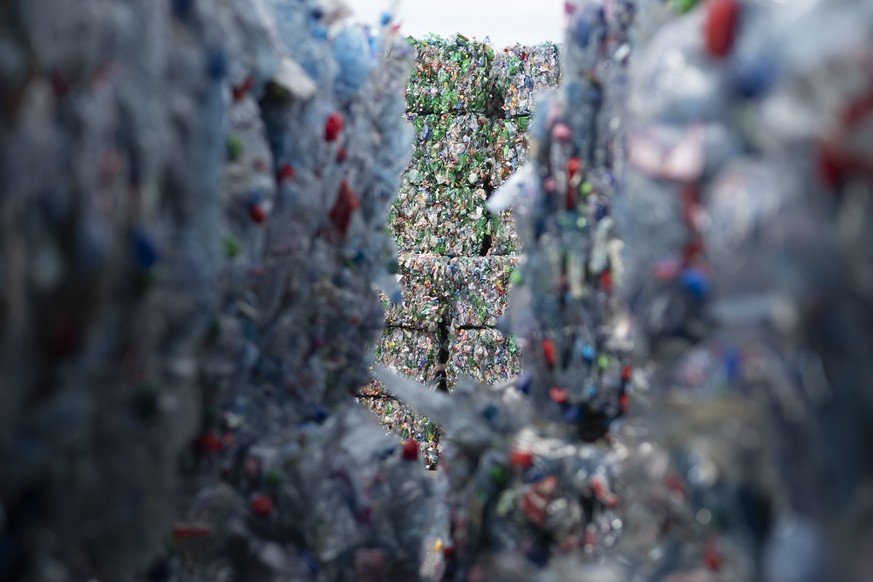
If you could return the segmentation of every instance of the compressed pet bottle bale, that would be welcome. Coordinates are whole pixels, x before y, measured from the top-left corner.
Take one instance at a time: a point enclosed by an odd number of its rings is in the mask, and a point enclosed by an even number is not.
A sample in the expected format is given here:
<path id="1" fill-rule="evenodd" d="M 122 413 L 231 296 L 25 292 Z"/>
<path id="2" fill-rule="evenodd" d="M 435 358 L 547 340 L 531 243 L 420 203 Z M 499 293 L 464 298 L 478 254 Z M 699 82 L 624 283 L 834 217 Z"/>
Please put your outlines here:
<path id="1" fill-rule="evenodd" d="M 417 412 L 378 388 L 373 388 L 361 396 L 362 402 L 376 417 L 384 429 L 403 442 L 413 439 L 417 444 L 426 467 L 430 469 L 436 467 L 439 460 L 440 450 L 439 438 L 440 430 L 438 426 L 426 416 Z"/>
<path id="2" fill-rule="evenodd" d="M 491 173 L 494 157 L 492 153 L 494 134 L 488 118 L 475 113 L 410 116 L 417 136 L 415 154 L 405 177 L 411 184 L 442 185 L 450 187 L 470 186 L 474 187 L 483 183 Z"/>
<path id="3" fill-rule="evenodd" d="M 399 276 L 403 301 L 398 303 L 390 302 L 386 297 L 383 302 L 386 308 L 385 321 L 387 327 L 400 327 L 425 331 L 435 333 L 442 315 L 444 303 L 449 294 L 450 258 L 431 255 L 416 255 L 408 254 L 399 256 Z"/>
<path id="4" fill-rule="evenodd" d="M 517 44 L 506 47 L 502 51 L 498 51 L 494 61 L 494 67 L 498 85 L 505 96 L 505 102 L 501 105 L 505 115 L 510 118 L 533 114 L 535 102 L 534 94 L 544 88 L 558 86 L 560 81 L 559 51 L 557 45 L 552 42 L 531 46 L 525 46 Z"/>
<path id="5" fill-rule="evenodd" d="M 490 197 L 489 208 L 496 214 L 511 206 L 526 257 L 516 275 L 508 309 L 509 328 L 523 353 L 523 373 L 511 387 L 491 388 L 459 382 L 448 401 L 394 382 L 389 388 L 445 426 L 443 441 L 450 488 L 449 549 L 445 554 L 445 579 L 494 576 L 498 567 L 487 557 L 504 552 L 543 575 L 560 557 L 594 561 L 617 554 L 622 498 L 612 489 L 618 455 L 604 439 L 616 420 L 626 415 L 636 386 L 635 371 L 627 364 L 626 325 L 613 289 L 622 271 L 619 240 L 610 213 L 614 181 L 599 151 L 616 136 L 601 135 L 603 102 L 611 97 L 591 76 L 593 66 L 565 80 L 566 85 L 541 102 L 530 125 L 531 168 Z M 502 357 L 497 330 L 460 330 L 452 344 L 451 373 L 489 379 L 479 364 L 483 358 Z M 591 33 L 606 48 L 608 34 Z M 567 3 L 568 17 L 580 5 Z M 574 62 L 569 70 L 582 71 Z"/>
<path id="6" fill-rule="evenodd" d="M 378 34 L 343 25 L 341 3 L 272 1 L 128 3 L 123 6 L 98 0 L 70 11 L 46 1 L 5 6 L 2 76 L 3 82 L 0 177 L 4 186 L 0 297 L 6 308 L 0 326 L 3 414 L 0 451 L 4 471 L 0 478 L 0 540 L 8 550 L 0 562 L 0 578 L 25 580 L 132 579 L 306 578 L 363 579 L 385 572 L 400 579 L 416 579 L 427 510 L 427 482 L 415 479 L 416 455 L 404 454 L 351 397 L 369 377 L 372 349 L 384 323 L 374 283 L 391 290 L 394 251 L 384 220 L 410 153 L 411 130 L 402 117 L 411 49 L 386 25 Z M 178 554 L 164 545 L 170 535 L 178 542 Z"/>
<path id="7" fill-rule="evenodd" d="M 749 277 L 737 276 L 737 264 L 723 253 L 711 253 L 719 289 L 726 289 L 721 317 L 730 316 L 738 333 L 774 347 L 770 367 L 802 370 L 797 377 L 767 378 L 768 397 L 773 403 L 769 419 L 782 495 L 790 501 L 791 509 L 773 535 L 780 538 L 773 553 L 783 577 L 790 577 L 792 556 L 804 553 L 806 570 L 822 577 L 864 578 L 857 552 L 869 544 L 869 532 L 848 540 L 841 531 L 868 532 L 845 506 L 848 499 L 856 499 L 873 470 L 851 452 L 869 436 L 870 402 L 859 395 L 856 379 L 866 375 L 869 359 L 848 354 L 846 341 L 861 351 L 869 344 L 869 290 L 855 275 L 869 270 L 869 258 L 858 252 L 869 215 L 860 201 L 870 188 L 870 173 L 859 169 L 869 157 L 869 129 L 868 88 L 855 84 L 859 64 L 870 52 L 863 40 L 873 21 L 868 7 L 850 2 L 836 9 L 817 2 L 790 14 L 792 25 L 777 34 L 771 24 L 779 13 L 751 13 L 750 26 L 738 32 L 734 78 L 757 113 L 753 122 L 743 127 L 746 138 L 765 148 L 727 167 L 706 196 L 715 221 L 706 239 L 708 244 L 729 243 L 747 245 L 745 264 L 750 267 Z M 728 192 L 744 197 L 749 189 L 767 187 L 769 195 L 746 207 L 725 205 Z M 792 453 L 792 441 L 843 453 L 797 459 Z M 768 56 L 767 67 L 779 73 L 779 85 L 761 78 L 760 63 Z M 814 29 L 820 31 L 818 47 L 801 44 L 796 37 Z M 828 97 L 802 89 L 810 84 L 833 88 Z M 769 48 L 786 43 L 786 50 L 774 58 Z M 782 531 L 789 523 L 798 532 L 793 540 Z M 779 112 L 788 105 L 798 113 L 790 119 Z M 734 236 L 758 225 L 754 236 Z M 757 270 L 762 278 L 757 284 L 751 280 Z"/>
<path id="8" fill-rule="evenodd" d="M 434 376 L 434 368 L 437 364 L 439 347 L 437 339 L 428 332 L 400 328 L 386 328 L 376 353 L 376 363 L 397 371 L 407 377 L 412 378 L 422 383 L 431 382 Z"/>
<path id="9" fill-rule="evenodd" d="M 635 87 L 662 87 L 660 92 L 645 99 L 635 90 L 631 112 L 647 139 L 630 143 L 631 175 L 652 175 L 674 210 L 662 213 L 662 232 L 672 232 L 679 246 L 651 236 L 652 247 L 644 249 L 628 240 L 628 251 L 648 254 L 638 263 L 636 293 L 648 268 L 664 279 L 660 291 L 645 289 L 632 304 L 645 321 L 651 346 L 664 346 L 670 336 L 682 342 L 672 358 L 662 360 L 660 390 L 708 396 L 683 418 L 688 430 L 710 449 L 698 456 L 716 467 L 728 491 L 709 485 L 709 504 L 743 506 L 745 494 L 752 488 L 766 489 L 761 473 L 742 469 L 760 454 L 741 442 L 725 447 L 722 440 L 693 425 L 720 408 L 721 402 L 704 388 L 711 373 L 691 340 L 712 350 L 710 357 L 730 370 L 723 391 L 737 399 L 739 409 L 731 413 L 750 437 L 767 438 L 771 491 L 791 508 L 773 514 L 773 520 L 802 524 L 812 546 L 798 553 L 798 539 L 781 538 L 774 553 L 780 566 L 767 572 L 774 580 L 792 576 L 786 554 L 803 555 L 804 576 L 853 576 L 858 561 L 841 552 L 823 557 L 844 543 L 834 529 L 824 541 L 826 526 L 809 515 L 842 514 L 838 507 L 870 469 L 853 459 L 837 470 L 839 455 L 827 455 L 836 462 L 827 469 L 812 455 L 799 459 L 789 451 L 799 446 L 812 451 L 823 441 L 830 450 L 852 450 L 851 440 L 864 440 L 863 416 L 853 384 L 846 381 L 855 366 L 841 356 L 837 366 L 827 366 L 829 338 L 853 336 L 866 343 L 866 335 L 857 331 L 823 332 L 840 317 L 822 317 L 822 313 L 839 313 L 845 307 L 843 290 L 852 286 L 844 279 L 852 253 L 839 250 L 842 230 L 829 188 L 843 189 L 824 135 L 840 135 L 840 125 L 864 109 L 849 105 L 860 93 L 836 91 L 820 103 L 799 86 L 810 86 L 812 63 L 830 62 L 819 81 L 830 87 L 849 88 L 853 59 L 840 51 L 858 54 L 857 42 L 870 25 L 863 12 L 841 17 L 838 10 L 810 5 L 788 13 L 752 3 L 723 2 L 702 6 L 651 36 L 652 64 L 659 54 L 681 55 L 670 73 L 642 65 L 635 73 Z M 728 563 L 752 562 L 747 571 L 760 570 L 765 538 L 778 530 L 771 522 L 740 513 L 739 521 L 716 530 L 731 549 Z M 718 353 L 698 310 L 688 309 L 688 298 L 710 303 L 710 313 L 738 349 Z M 815 27 L 824 45 L 791 49 L 785 43 Z M 840 418 L 840 431 L 816 428 L 825 408 L 824 418 Z M 854 113 L 824 115 L 842 122 L 821 122 L 820 112 L 845 106 Z M 693 448 L 682 442 L 671 446 L 674 456 Z M 855 173 L 849 181 L 860 191 L 865 180 Z M 822 387 L 829 386 L 828 406 L 819 402 Z M 724 463 L 729 456 L 747 458 L 745 463 Z M 866 319 L 864 307 L 855 312 L 855 322 Z M 789 120 L 781 114 L 789 105 L 796 114 Z M 820 494 L 812 493 L 824 479 L 829 483 Z M 678 30 L 694 31 L 698 34 L 692 41 Z M 844 489 L 832 497 L 835 480 Z M 631 214 L 645 210 L 630 202 Z M 738 124 L 739 112 L 746 112 L 749 118 Z M 650 216 L 658 203 L 650 197 Z M 681 137 L 668 146 L 670 134 Z M 754 540 L 742 537 L 755 530 Z"/>
<path id="10" fill-rule="evenodd" d="M 407 56 L 405 44 L 385 30 L 371 37 L 354 28 L 341 30 L 332 46 L 325 29 L 337 24 L 342 12 L 325 4 L 308 8 L 287 1 L 270 3 L 281 19 L 280 38 L 312 76 L 320 93 L 316 100 L 288 100 L 285 88 L 270 84 L 259 102 L 273 156 L 277 198 L 268 221 L 264 256 L 247 270 L 247 285 L 231 295 L 212 357 L 223 366 L 207 372 L 209 400 L 198 448 L 187 460 L 190 481 L 200 496 L 209 490 L 201 485 L 223 479 L 233 484 L 233 496 L 243 504 L 245 528 L 230 537 L 218 537 L 217 549 L 187 569 L 206 580 L 219 570 L 254 579 L 273 577 L 342 579 L 371 578 L 387 571 L 415 580 L 422 520 L 410 528 L 397 520 L 428 511 L 424 484 L 409 473 L 422 466 L 406 458 L 373 418 L 361 411 L 351 398 L 368 380 L 373 347 L 385 321 L 373 283 L 380 284 L 391 297 L 399 291 L 390 270 L 397 268 L 393 245 L 385 231 L 385 216 L 408 158 L 410 133 L 402 115 Z M 240 240 L 225 246 L 229 258 L 239 260 Z M 400 501 L 389 510 L 385 495 Z M 187 526 L 177 532 L 183 538 L 193 530 Z M 330 466 L 324 459 L 336 459 L 342 467 Z M 390 468 L 395 459 L 406 469 Z"/>
<path id="11" fill-rule="evenodd" d="M 393 230 L 399 253 L 469 256 L 479 254 L 483 238 L 489 227 L 489 220 L 485 205 L 487 197 L 484 189 L 418 186 L 413 189 L 405 188 L 398 197 L 393 216 Z M 406 201 L 415 200 L 414 204 Z"/>
<path id="12" fill-rule="evenodd" d="M 523 166 L 528 161 L 528 145 L 526 137 L 526 132 L 531 118 L 525 116 L 514 119 L 494 121 L 492 128 L 494 139 L 494 159 L 490 176 L 490 185 L 495 188 L 501 186 L 509 177 Z"/>
<path id="13" fill-rule="evenodd" d="M 217 38 L 238 39 L 240 25 L 232 8 L 219 6 L 213 12 L 187 11 L 184 21 L 169 3 L 132 2 L 122 6 L 98 1 L 73 8 L 50 2 L 8 3 L 3 9 L 3 84 L 0 177 L 4 189 L 0 301 L 5 305 L 0 323 L 2 410 L 0 454 L 4 546 L 11 549 L 0 566 L 3 579 L 84 579 L 96 574 L 121 579 L 142 571 L 162 548 L 172 518 L 176 457 L 195 431 L 197 415 L 197 353 L 216 303 L 220 177 L 224 156 L 226 50 Z M 25 542 L 37 532 L 53 540 L 47 545 Z"/>
<path id="14" fill-rule="evenodd" d="M 517 376 L 520 370 L 520 351 L 517 340 L 493 329 L 462 329 L 449 339 L 450 357 L 446 372 L 449 388 L 454 387 L 460 377 L 482 383 L 495 384 L 505 382 Z"/>
<path id="15" fill-rule="evenodd" d="M 521 252 L 521 245 L 516 230 L 515 221 L 510 210 L 504 210 L 491 213 L 490 222 L 490 239 L 486 252 L 487 256 L 518 256 Z"/>
<path id="16" fill-rule="evenodd" d="M 449 278 L 447 282 L 447 298 L 450 303 L 447 314 L 451 325 L 457 327 L 471 326 L 476 327 L 496 327 L 506 308 L 511 275 L 518 263 L 518 259 L 511 257 L 488 256 L 490 257 L 464 257 L 451 259 L 449 266 Z"/>
<path id="17" fill-rule="evenodd" d="M 752 337 L 743 337 L 741 350 L 714 325 L 709 309 L 717 291 L 712 281 L 711 250 L 704 242 L 706 193 L 711 181 L 731 158 L 740 155 L 741 132 L 729 109 L 736 94 L 726 85 L 732 79 L 704 48 L 705 10 L 697 10 L 677 18 L 638 47 L 638 57 L 632 67 L 628 105 L 627 182 L 616 198 L 616 219 L 625 236 L 626 272 L 622 288 L 637 322 L 636 351 L 655 362 L 650 379 L 652 401 L 645 414 L 654 440 L 680 472 L 677 483 L 688 496 L 670 512 L 678 516 L 696 514 L 697 520 L 686 525 L 701 532 L 696 543 L 666 541 L 682 551 L 660 565 L 649 563 L 637 554 L 640 572 L 657 567 L 682 575 L 707 566 L 739 579 L 755 577 L 770 516 L 762 449 L 754 444 L 765 437 L 749 393 L 764 394 L 763 386 L 783 372 L 779 365 L 767 366 L 766 380 L 755 372 L 756 354 Z M 749 440 L 727 444 L 719 434 L 728 429 L 718 420 L 729 416 Z M 646 549 L 638 531 L 628 529 L 628 555 Z M 634 507 L 633 518 L 644 523 L 646 512 Z M 684 409 L 683 422 L 671 424 L 668 419 Z M 682 55 L 675 63 L 659 60 L 665 54 Z M 710 515 L 730 514 L 732 519 L 709 520 Z M 750 11 L 745 18 L 750 25 L 756 18 Z"/>
<path id="18" fill-rule="evenodd" d="M 488 115 L 498 113 L 504 97 L 499 91 L 499 85 L 493 71 L 494 51 L 489 43 L 468 39 L 461 35 L 445 38 L 432 35 L 425 39 L 410 39 L 410 43 L 416 50 L 417 69 L 410 79 L 407 91 L 407 111 L 422 114 L 435 114 L 455 112 L 470 112 Z"/>
<path id="19" fill-rule="evenodd" d="M 444 366 L 439 363 L 441 347 L 436 337 L 426 332 L 389 327 L 385 331 L 376 352 L 376 365 L 384 366 L 406 377 L 436 389 L 445 376 Z M 427 416 L 415 411 L 405 404 L 393 398 L 380 382 L 374 381 L 362 390 L 360 397 L 365 406 L 374 413 L 384 428 L 403 440 L 413 438 L 419 443 L 427 466 L 432 467 L 436 465 L 439 455 L 439 428 Z"/>

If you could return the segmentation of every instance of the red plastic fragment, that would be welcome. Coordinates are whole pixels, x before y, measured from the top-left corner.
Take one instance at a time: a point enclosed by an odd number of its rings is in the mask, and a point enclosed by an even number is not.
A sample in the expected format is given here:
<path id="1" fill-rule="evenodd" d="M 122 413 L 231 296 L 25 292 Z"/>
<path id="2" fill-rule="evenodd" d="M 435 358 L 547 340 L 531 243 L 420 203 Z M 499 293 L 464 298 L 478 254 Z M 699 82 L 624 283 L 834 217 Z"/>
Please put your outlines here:
<path id="1" fill-rule="evenodd" d="M 560 143 L 569 143 L 572 138 L 572 132 L 571 128 L 567 125 L 563 123 L 558 123 L 552 128 L 551 135 L 556 141 Z"/>
<path id="2" fill-rule="evenodd" d="M 547 513 L 547 500 L 541 495 L 535 491 L 530 491 L 523 496 L 522 501 L 522 510 L 529 520 L 533 523 L 538 524 L 542 524 L 545 520 Z"/>
<path id="3" fill-rule="evenodd" d="M 712 0 L 708 5 L 705 23 L 705 48 L 712 57 L 721 58 L 729 54 L 733 47 L 739 22 L 740 6 L 738 0 Z"/>
<path id="4" fill-rule="evenodd" d="M 630 404 L 630 398 L 628 394 L 621 394 L 618 401 L 619 403 L 619 410 L 622 415 L 626 414 L 629 408 Z"/>
<path id="5" fill-rule="evenodd" d="M 278 177 L 279 181 L 289 180 L 293 179 L 295 175 L 295 171 L 292 165 L 286 163 L 281 166 L 278 173 Z"/>
<path id="6" fill-rule="evenodd" d="M 526 469 L 533 465 L 533 452 L 515 449 L 511 451 L 510 459 L 510 463 L 514 466 Z"/>
<path id="7" fill-rule="evenodd" d="M 212 534 L 212 530 L 210 526 L 204 524 L 184 523 L 178 523 L 173 526 L 172 531 L 173 537 L 177 540 L 207 537 Z"/>
<path id="8" fill-rule="evenodd" d="M 275 504 L 270 496 L 263 494 L 258 494 L 251 499 L 251 509 L 254 514 L 263 517 L 268 516 L 274 512 Z"/>
<path id="9" fill-rule="evenodd" d="M 843 162 L 830 144 L 823 142 L 819 145 L 818 154 L 818 162 L 820 175 L 828 186 L 835 186 L 839 184 L 842 179 L 844 171 L 844 166 Z"/>
<path id="10" fill-rule="evenodd" d="M 565 404 L 568 400 L 568 391 L 560 387 L 554 386 L 549 389 L 549 394 L 551 399 L 555 402 L 559 404 Z"/>
<path id="11" fill-rule="evenodd" d="M 600 275 L 600 284 L 604 291 L 608 292 L 612 292 L 612 284 L 613 284 L 611 272 L 607 270 Z"/>
<path id="12" fill-rule="evenodd" d="M 550 367 L 554 366 L 555 362 L 556 355 L 555 350 L 555 344 L 551 339 L 547 339 L 542 341 L 542 347 L 543 353 L 547 363 Z"/>
<path id="13" fill-rule="evenodd" d="M 688 495 L 683 484 L 677 474 L 671 472 L 665 476 L 665 484 L 670 491 L 677 493 L 683 496 Z"/>
<path id="14" fill-rule="evenodd" d="M 591 479 L 590 483 L 591 491 L 598 500 L 609 507 L 615 507 L 619 504 L 619 500 L 618 496 L 609 491 L 603 479 L 599 476 L 596 476 Z"/>
<path id="15" fill-rule="evenodd" d="M 686 185 L 682 191 L 682 212 L 684 224 L 688 227 L 694 227 L 694 216 L 699 208 L 700 200 L 699 190 L 696 185 Z"/>
<path id="16" fill-rule="evenodd" d="M 575 156 L 569 160 L 568 165 L 568 174 L 571 179 L 578 175 L 582 168 L 582 162 L 580 158 Z"/>
<path id="17" fill-rule="evenodd" d="M 410 437 L 404 444 L 403 449 L 403 459 L 409 461 L 414 461 L 418 459 L 419 449 L 418 442 L 414 438 Z"/>
<path id="18" fill-rule="evenodd" d="M 353 212 L 360 207 L 360 202 L 356 194 L 345 179 L 341 184 L 338 198 L 334 206 L 329 213 L 330 220 L 340 233 L 345 236 L 349 226 Z"/>
<path id="19" fill-rule="evenodd" d="M 267 217 L 267 213 L 262 204 L 258 203 L 254 204 L 251 204 L 249 208 L 249 213 L 250 217 L 254 222 L 258 224 L 262 224 L 266 221 Z"/>
<path id="20" fill-rule="evenodd" d="M 682 265 L 687 266 L 693 265 L 698 259 L 702 259 L 704 254 L 704 250 L 703 242 L 699 235 L 695 235 L 693 239 L 688 242 L 683 252 Z"/>
<path id="21" fill-rule="evenodd" d="M 863 121 L 867 117 L 873 113 L 873 91 L 865 95 L 851 103 L 843 113 L 842 117 L 843 125 L 848 128 L 852 128 Z"/>
<path id="22" fill-rule="evenodd" d="M 253 85 L 253 81 L 251 77 L 247 77 L 244 82 L 240 85 L 233 88 L 232 91 L 233 100 L 237 102 L 247 95 L 251 89 Z"/>
<path id="23" fill-rule="evenodd" d="M 718 571 L 721 569 L 723 562 L 723 557 L 721 552 L 718 547 L 716 539 L 713 539 L 708 542 L 704 551 L 704 560 L 708 569 L 712 571 Z"/>
<path id="24" fill-rule="evenodd" d="M 197 441 L 196 445 L 198 449 L 204 452 L 220 452 L 223 448 L 223 444 L 220 438 L 213 432 L 209 432 L 200 436 Z"/>
<path id="25" fill-rule="evenodd" d="M 677 278 L 681 270 L 682 266 L 679 261 L 669 260 L 666 260 L 656 263 L 653 269 L 653 276 L 660 281 L 670 281 Z"/>
<path id="26" fill-rule="evenodd" d="M 341 114 L 334 112 L 328 118 L 325 125 L 325 141 L 332 142 L 338 138 L 344 127 L 345 123 L 344 119 Z"/>

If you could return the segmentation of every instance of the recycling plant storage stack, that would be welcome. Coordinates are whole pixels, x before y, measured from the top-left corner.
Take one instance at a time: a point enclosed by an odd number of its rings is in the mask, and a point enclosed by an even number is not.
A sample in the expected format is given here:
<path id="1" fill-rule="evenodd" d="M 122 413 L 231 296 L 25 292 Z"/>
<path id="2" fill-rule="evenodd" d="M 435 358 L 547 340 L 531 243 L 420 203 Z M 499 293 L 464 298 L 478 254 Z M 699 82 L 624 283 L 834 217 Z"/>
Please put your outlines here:
<path id="1" fill-rule="evenodd" d="M 558 85 L 558 47 L 550 43 L 532 47 L 518 45 L 496 49 L 489 44 L 459 36 L 448 38 L 409 39 L 417 54 L 417 66 L 407 86 L 407 116 L 416 130 L 415 154 L 406 172 L 389 220 L 399 252 L 398 272 L 403 298 L 385 298 L 386 329 L 375 360 L 437 390 L 451 391 L 460 376 L 488 383 L 505 381 L 519 373 L 519 343 L 501 328 L 508 288 L 521 255 L 510 213 L 491 214 L 485 205 L 490 197 L 526 160 L 527 145 L 525 137 L 537 90 Z M 428 451 L 428 460 L 435 462 L 438 434 L 435 425 L 387 396 L 377 383 L 368 387 L 363 398 L 382 418 L 385 425 L 405 437 L 414 436 Z"/>
<path id="2" fill-rule="evenodd" d="M 341 3 L 325 0 L 87 1 L 15 0 L 0 3 L 0 415 L 0 580 L 71 582 L 77 580 L 417 580 L 430 489 L 413 443 L 401 448 L 352 396 L 367 380 L 372 351 L 384 323 L 374 283 L 396 284 L 388 271 L 397 257 L 384 222 L 412 149 L 413 130 L 404 119 L 404 88 L 415 57 L 387 14 L 377 30 L 354 25 Z"/>

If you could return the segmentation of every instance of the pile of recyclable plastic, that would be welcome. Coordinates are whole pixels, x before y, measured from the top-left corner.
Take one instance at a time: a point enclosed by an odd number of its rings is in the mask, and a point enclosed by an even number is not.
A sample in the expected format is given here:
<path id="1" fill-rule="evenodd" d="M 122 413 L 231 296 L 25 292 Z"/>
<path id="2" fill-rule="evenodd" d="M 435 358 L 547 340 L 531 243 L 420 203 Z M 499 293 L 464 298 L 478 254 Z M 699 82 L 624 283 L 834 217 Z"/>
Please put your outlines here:
<path id="1" fill-rule="evenodd" d="M 405 42 L 387 13 L 376 31 L 351 25 L 337 0 L 85 0 L 73 6 L 48 0 L 7 0 L 0 10 L 0 579 L 29 581 L 116 580 L 417 580 L 429 523 L 439 528 L 437 580 L 743 582 L 865 581 L 873 578 L 873 458 L 864 449 L 873 436 L 871 242 L 873 171 L 873 6 L 862 0 L 637 0 L 570 0 L 565 3 L 566 40 L 561 49 L 561 86 L 531 103 L 533 89 L 556 81 L 554 45 L 500 52 L 462 37 Z M 407 443 L 400 445 L 354 397 L 363 397 Z M 432 235 L 419 240 L 396 225 L 430 220 Z M 429 465 L 440 455 L 443 475 L 426 479 L 419 458 L 423 442 Z M 377 343 L 379 382 L 362 392 Z M 418 152 L 401 180 L 414 135 L 409 120 L 418 127 Z M 442 507 L 433 515 L 429 501 L 434 483 Z M 520 350 L 524 371 L 509 382 L 512 370 Z M 407 251 L 398 262 L 393 237 Z"/>
<path id="2" fill-rule="evenodd" d="M 645 580 L 746 581 L 865 580 L 871 578 L 873 467 L 862 446 L 870 440 L 873 403 L 868 390 L 871 298 L 869 240 L 873 101 L 870 83 L 872 11 L 862 1 L 789 3 L 749 0 L 606 2 L 584 0 L 566 3 L 567 40 L 562 47 L 562 87 L 542 99 L 530 124 L 531 162 L 488 202 L 493 211 L 511 205 L 525 254 L 508 306 L 509 329 L 523 346 L 522 378 L 509 385 L 458 384 L 451 396 L 427 392 L 380 369 L 378 375 L 392 392 L 442 425 L 448 511 L 444 521 L 442 575 L 447 580 Z"/>
<path id="3" fill-rule="evenodd" d="M 486 115 L 500 107 L 501 99 L 492 67 L 495 57 L 495 52 L 490 43 L 467 38 L 461 35 L 445 39 L 434 34 L 424 39 L 409 39 L 417 54 L 417 66 L 407 88 L 407 112 L 428 115 L 463 112 L 480 112 Z"/>
<path id="4" fill-rule="evenodd" d="M 557 47 L 550 43 L 534 46 L 517 45 L 496 51 L 488 43 L 457 36 L 445 39 L 434 36 L 421 40 L 409 39 L 417 54 L 416 68 L 407 85 L 407 115 L 416 130 L 415 150 L 388 219 L 400 252 L 398 273 L 403 299 L 382 297 L 386 310 L 386 329 L 376 361 L 437 390 L 452 391 L 459 376 L 490 383 L 504 381 L 519 374 L 520 350 L 517 340 L 497 326 L 506 309 L 509 280 L 518 260 L 519 242 L 509 208 L 494 213 L 487 207 L 488 199 L 527 159 L 526 133 L 533 108 L 533 91 L 558 83 Z M 420 441 L 429 465 L 434 467 L 439 455 L 439 432 L 430 418 L 391 398 L 377 382 L 366 387 L 362 400 L 391 428 L 405 438 L 410 434 Z M 399 335 L 408 338 L 406 342 L 395 341 Z"/>
<path id="5" fill-rule="evenodd" d="M 870 268 L 864 238 L 869 226 L 870 93 L 869 68 L 873 12 L 862 2 L 786 4 L 721 0 L 682 7 L 687 15 L 668 14 L 654 3 L 646 8 L 657 26 L 642 30 L 635 55 L 629 102 L 628 169 L 620 222 L 626 241 L 629 277 L 626 293 L 638 322 L 640 350 L 659 363 L 652 385 L 665 406 L 655 416 L 668 423 L 670 412 L 682 411 L 683 422 L 660 430 L 681 444 L 673 447 L 674 457 L 690 459 L 689 482 L 722 493 L 693 507 L 712 517 L 726 567 L 746 562 L 732 579 L 801 580 L 865 580 L 873 573 L 869 558 L 872 463 L 857 448 L 870 438 L 871 401 L 867 387 L 870 313 L 871 295 L 865 274 Z"/>
<path id="6" fill-rule="evenodd" d="M 559 50 L 557 45 L 551 42 L 547 42 L 533 46 L 528 46 L 516 44 L 497 51 L 494 64 L 494 70 L 499 90 L 503 97 L 501 107 L 507 118 L 529 116 L 534 110 L 536 94 L 541 90 L 556 87 L 560 80 Z"/>
<path id="7" fill-rule="evenodd" d="M 4 580 L 417 580 L 430 493 L 416 445 L 400 447 L 353 397 L 366 382 L 384 318 L 374 283 L 395 295 L 396 252 L 385 221 L 411 150 L 412 129 L 405 120 L 404 88 L 415 57 L 387 13 L 377 30 L 349 24 L 343 3 L 330 0 L 131 1 L 90 0 L 73 6 L 48 0 L 6 1 L 0 7 L 0 182 L 0 306 L 0 577 Z"/>
<path id="8" fill-rule="evenodd" d="M 529 580 L 563 571 L 565 577 L 584 561 L 593 564 L 615 553 L 623 528 L 619 496 L 612 490 L 619 461 L 628 455 L 625 445 L 605 438 L 613 423 L 627 413 L 635 382 L 635 372 L 629 365 L 628 327 L 615 292 L 621 269 L 620 245 L 609 210 L 616 183 L 611 162 L 619 136 L 617 106 L 605 102 L 622 99 L 630 19 L 622 12 L 611 15 L 609 36 L 603 14 L 592 4 L 568 4 L 571 30 L 589 30 L 569 39 L 562 52 L 563 86 L 539 101 L 529 128 L 530 164 L 512 177 L 488 202 L 494 215 L 511 208 L 525 255 L 511 280 L 514 285 L 506 313 L 497 327 L 511 332 L 522 349 L 523 375 L 511 384 L 497 384 L 487 377 L 457 381 L 452 396 L 422 390 L 381 370 L 377 374 L 397 396 L 445 427 L 443 464 L 448 486 L 441 576 L 448 580 Z M 478 361 L 475 350 L 461 350 L 455 358 L 465 366 Z M 473 304 L 465 318 L 473 322 L 488 320 Z M 476 278 L 466 274 L 462 279 L 475 284 Z M 594 67 L 602 67 L 604 72 L 595 78 Z"/>

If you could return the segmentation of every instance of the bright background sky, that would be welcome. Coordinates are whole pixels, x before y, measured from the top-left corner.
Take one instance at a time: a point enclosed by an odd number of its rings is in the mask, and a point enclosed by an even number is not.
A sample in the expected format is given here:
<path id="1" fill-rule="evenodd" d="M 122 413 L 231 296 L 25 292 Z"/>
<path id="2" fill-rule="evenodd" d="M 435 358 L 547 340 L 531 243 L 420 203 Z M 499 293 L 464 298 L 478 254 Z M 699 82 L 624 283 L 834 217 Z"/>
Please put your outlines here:
<path id="1" fill-rule="evenodd" d="M 459 33 L 482 40 L 488 36 L 496 49 L 515 43 L 530 44 L 546 41 L 561 42 L 563 38 L 561 27 L 563 15 L 563 0 L 401 0 L 399 16 L 404 34 L 422 38 L 431 32 L 444 36 Z M 362 23 L 377 24 L 380 15 L 389 4 L 386 0 L 345 0 Z"/>

